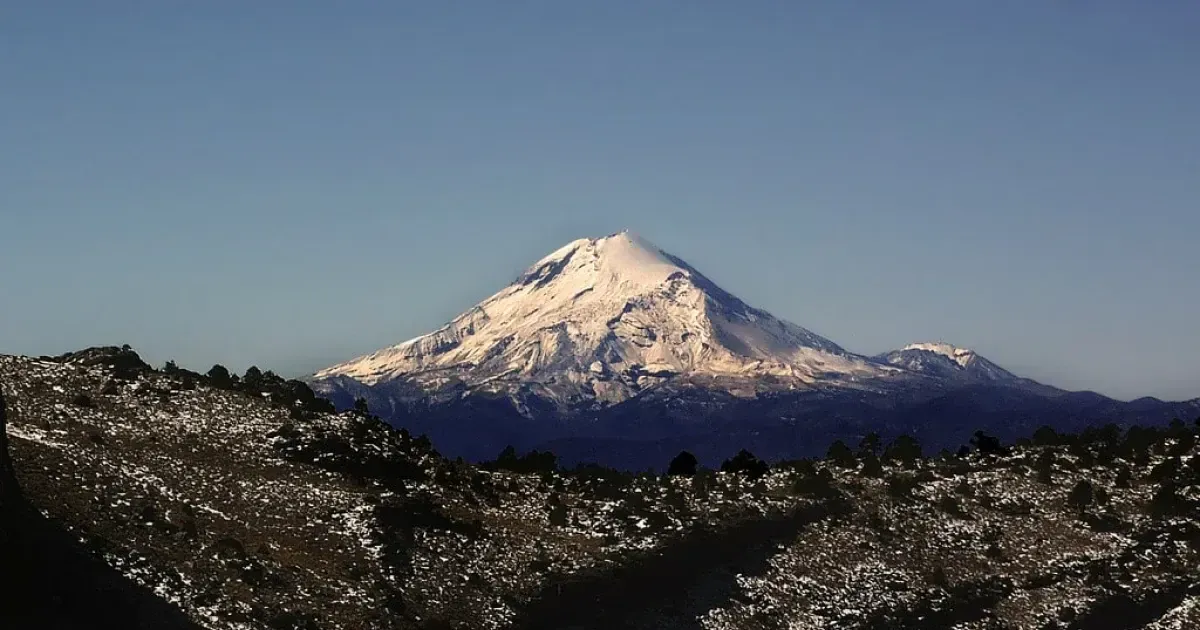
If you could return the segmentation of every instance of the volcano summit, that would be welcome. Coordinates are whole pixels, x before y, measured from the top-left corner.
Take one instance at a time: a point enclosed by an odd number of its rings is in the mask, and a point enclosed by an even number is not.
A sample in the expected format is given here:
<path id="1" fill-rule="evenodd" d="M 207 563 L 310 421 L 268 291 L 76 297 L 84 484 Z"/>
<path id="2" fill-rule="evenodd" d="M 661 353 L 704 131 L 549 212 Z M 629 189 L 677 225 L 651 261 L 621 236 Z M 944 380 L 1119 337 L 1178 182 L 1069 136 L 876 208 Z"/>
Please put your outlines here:
<path id="1" fill-rule="evenodd" d="M 588 399 L 613 404 L 671 379 L 724 384 L 725 389 L 761 388 L 765 385 L 794 389 L 818 382 L 851 383 L 861 378 L 885 377 L 899 369 L 849 353 L 830 340 L 750 306 L 713 283 L 688 264 L 627 231 L 604 238 L 575 240 L 537 262 L 512 284 L 434 332 L 317 373 L 315 378 L 348 377 L 370 386 L 400 378 L 409 379 L 429 391 L 455 383 L 474 391 L 511 392 L 524 387 L 561 403 Z"/>
<path id="2" fill-rule="evenodd" d="M 855 354 L 811 331 L 744 303 L 681 259 L 626 231 L 603 238 L 575 240 L 536 262 L 507 287 L 431 333 L 315 373 L 314 387 L 343 406 L 361 396 L 393 422 L 429 432 L 441 448 L 475 457 L 491 456 L 505 441 L 529 447 L 551 440 L 569 440 L 568 450 L 587 440 L 584 458 L 609 459 L 592 441 L 614 440 L 625 454 L 635 450 L 627 441 L 697 447 L 695 437 L 727 443 L 747 430 L 758 436 L 787 432 L 784 441 L 767 444 L 781 456 L 808 453 L 827 445 L 829 438 L 875 430 L 925 435 L 941 445 L 964 439 L 963 430 L 1000 423 L 1005 434 L 1042 423 L 1073 424 L 1125 418 L 1124 404 L 1093 394 L 1075 395 L 1016 376 L 973 351 L 944 343 L 916 343 L 873 357 Z M 1155 406 L 1142 406 L 1137 413 L 1169 413 Z"/>

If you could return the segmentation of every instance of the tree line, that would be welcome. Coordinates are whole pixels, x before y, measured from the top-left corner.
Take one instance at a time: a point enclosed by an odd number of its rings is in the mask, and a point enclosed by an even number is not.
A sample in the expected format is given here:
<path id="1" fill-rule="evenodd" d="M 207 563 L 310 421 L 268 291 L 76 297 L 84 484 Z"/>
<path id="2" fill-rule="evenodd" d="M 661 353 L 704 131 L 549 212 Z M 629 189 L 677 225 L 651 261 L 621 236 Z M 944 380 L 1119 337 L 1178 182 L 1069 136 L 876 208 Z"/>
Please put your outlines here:
<path id="1" fill-rule="evenodd" d="M 1061 433 L 1049 426 L 1040 427 L 1031 437 L 1019 439 L 1010 445 L 982 431 L 976 431 L 968 443 L 955 451 L 943 449 L 934 457 L 947 461 L 966 458 L 974 454 L 986 457 L 1007 455 L 1016 447 L 1064 447 L 1084 463 L 1094 460 L 1106 464 L 1119 457 L 1142 463 L 1148 462 L 1151 449 L 1168 438 L 1174 439 L 1170 452 L 1177 456 L 1188 452 L 1195 446 L 1200 422 L 1198 417 L 1191 426 L 1177 418 L 1166 427 L 1135 425 L 1124 429 L 1115 424 L 1087 428 L 1078 433 Z M 886 443 L 878 432 L 870 432 L 863 436 L 854 448 L 839 438 L 829 446 L 823 460 L 838 468 L 859 470 L 867 476 L 880 476 L 884 464 L 906 466 L 929 457 L 916 439 L 908 435 L 901 435 Z M 532 474 L 551 473 L 569 473 L 577 470 L 604 469 L 594 464 L 581 465 L 575 469 L 562 468 L 553 452 L 533 450 L 520 456 L 514 446 L 508 445 L 495 459 L 481 464 L 486 469 Z M 756 478 L 766 475 L 773 466 L 743 448 L 719 466 L 719 472 L 736 473 Z M 667 476 L 695 476 L 702 468 L 699 459 L 691 452 L 683 450 L 666 464 Z M 813 460 L 787 460 L 776 463 L 776 467 L 803 468 Z M 1039 475 L 1046 476 L 1047 461 L 1044 454 L 1038 467 Z M 1200 458 L 1192 460 L 1200 467 Z"/>

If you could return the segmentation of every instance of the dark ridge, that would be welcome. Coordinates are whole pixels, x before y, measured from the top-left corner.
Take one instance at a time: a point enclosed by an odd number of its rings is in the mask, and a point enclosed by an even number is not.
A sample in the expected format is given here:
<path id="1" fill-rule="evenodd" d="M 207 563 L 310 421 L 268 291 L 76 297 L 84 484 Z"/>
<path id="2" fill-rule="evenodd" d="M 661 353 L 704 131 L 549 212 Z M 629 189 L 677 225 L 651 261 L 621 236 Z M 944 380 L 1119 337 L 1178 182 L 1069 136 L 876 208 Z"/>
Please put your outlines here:
<path id="1" fill-rule="evenodd" d="M 0 566 L 6 578 L 0 590 L 0 629 L 90 630 L 99 629 L 196 630 L 200 628 L 175 607 L 90 555 L 69 531 L 42 515 L 26 501 L 17 482 L 8 448 L 5 402 L 0 393 Z"/>
<path id="2" fill-rule="evenodd" d="M 1179 582 L 1164 588 L 1155 589 L 1144 593 L 1120 593 L 1104 599 L 1092 606 L 1081 616 L 1068 626 L 1066 630 L 1118 630 L 1141 627 L 1160 618 L 1172 609 L 1180 605 L 1185 598 L 1191 595 L 1200 594 L 1200 579 L 1188 582 Z"/>

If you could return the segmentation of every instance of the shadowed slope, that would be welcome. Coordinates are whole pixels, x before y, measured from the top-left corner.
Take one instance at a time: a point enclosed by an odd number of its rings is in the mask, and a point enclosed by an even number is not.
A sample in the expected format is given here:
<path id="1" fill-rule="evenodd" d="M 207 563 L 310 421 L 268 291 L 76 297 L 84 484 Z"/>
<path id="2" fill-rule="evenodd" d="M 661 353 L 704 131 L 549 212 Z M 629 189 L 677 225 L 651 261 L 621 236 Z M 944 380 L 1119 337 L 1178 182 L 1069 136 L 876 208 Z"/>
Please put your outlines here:
<path id="1" fill-rule="evenodd" d="M 13 630 L 34 629 L 44 630 L 103 629 L 199 629 L 181 611 L 88 554 L 66 530 L 43 516 L 25 500 L 17 483 L 8 449 L 6 405 L 0 394 L 0 560 L 6 584 L 0 591 L 0 627 Z"/>
<path id="2" fill-rule="evenodd" d="M 537 600 L 520 613 L 512 627 L 536 630 L 556 628 L 564 630 L 605 630 L 613 628 L 679 630 L 701 630 L 700 617 L 726 602 L 737 592 L 737 576 L 761 574 L 780 545 L 790 543 L 806 525 L 845 511 L 849 507 L 837 500 L 826 504 L 812 504 L 781 516 L 738 524 L 723 530 L 698 532 L 668 547 L 596 574 L 575 574 L 553 581 Z"/>

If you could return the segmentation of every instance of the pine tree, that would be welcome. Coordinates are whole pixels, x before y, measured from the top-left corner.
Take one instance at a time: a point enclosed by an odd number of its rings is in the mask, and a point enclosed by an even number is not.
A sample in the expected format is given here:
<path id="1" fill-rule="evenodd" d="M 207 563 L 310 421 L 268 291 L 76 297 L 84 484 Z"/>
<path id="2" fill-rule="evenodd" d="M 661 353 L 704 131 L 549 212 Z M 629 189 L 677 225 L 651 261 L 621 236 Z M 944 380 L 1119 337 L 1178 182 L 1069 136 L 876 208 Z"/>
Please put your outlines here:
<path id="1" fill-rule="evenodd" d="M 1133 477 L 1131 472 L 1128 467 L 1123 466 L 1118 469 L 1116 477 L 1113 485 L 1118 488 L 1128 488 L 1131 486 Z"/>
<path id="2" fill-rule="evenodd" d="M 829 448 L 827 452 L 826 459 L 835 465 L 844 468 L 854 468 L 857 462 L 853 452 L 842 440 L 836 440 Z"/>
<path id="3" fill-rule="evenodd" d="M 1039 456 L 1035 462 L 1034 467 L 1039 482 L 1049 485 L 1053 483 L 1053 474 L 1054 464 L 1056 457 L 1054 451 L 1046 448 Z"/>
<path id="4" fill-rule="evenodd" d="M 242 378 L 242 382 L 245 387 L 252 391 L 258 391 L 263 383 L 263 374 L 257 366 L 250 366 L 246 371 Z"/>
<path id="5" fill-rule="evenodd" d="M 1034 445 L 1039 446 L 1056 446 L 1062 444 L 1062 438 L 1052 427 L 1044 425 L 1034 432 L 1032 440 Z"/>
<path id="6" fill-rule="evenodd" d="M 746 474 L 752 478 L 758 478 L 764 476 L 769 470 L 769 466 L 764 462 L 745 449 L 742 449 L 732 458 L 723 462 L 720 468 L 722 472 L 742 473 Z"/>
<path id="7" fill-rule="evenodd" d="M 870 432 L 861 439 L 858 446 L 859 450 L 857 455 L 861 458 L 869 454 L 877 456 L 881 453 L 882 439 L 878 432 Z"/>
<path id="8" fill-rule="evenodd" d="M 230 389 L 235 384 L 232 376 L 228 369 L 219 364 L 216 364 L 208 371 L 207 376 L 211 381 L 213 386 L 220 389 Z"/>
<path id="9" fill-rule="evenodd" d="M 921 446 L 916 439 L 908 435 L 900 435 L 890 444 L 885 453 L 884 457 L 889 460 L 896 461 L 907 465 L 912 463 L 921 458 L 923 454 Z"/>
<path id="10" fill-rule="evenodd" d="M 698 467 L 698 460 L 693 454 L 687 451 L 683 451 L 670 461 L 667 474 L 674 476 L 686 476 L 690 477 L 695 475 Z"/>
<path id="11" fill-rule="evenodd" d="M 884 471 L 878 457 L 874 453 L 868 452 L 862 457 L 862 464 L 861 473 L 865 476 L 875 478 L 883 477 Z"/>

